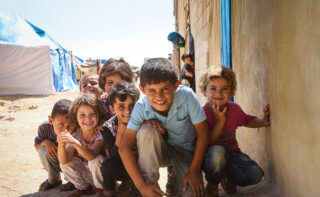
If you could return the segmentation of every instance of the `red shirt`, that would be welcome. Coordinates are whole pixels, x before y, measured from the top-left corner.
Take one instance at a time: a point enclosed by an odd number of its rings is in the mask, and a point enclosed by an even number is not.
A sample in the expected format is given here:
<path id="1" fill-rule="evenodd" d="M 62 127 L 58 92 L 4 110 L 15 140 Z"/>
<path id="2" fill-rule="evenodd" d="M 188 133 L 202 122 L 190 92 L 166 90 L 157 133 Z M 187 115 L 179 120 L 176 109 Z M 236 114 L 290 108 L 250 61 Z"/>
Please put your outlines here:
<path id="1" fill-rule="evenodd" d="M 224 124 L 223 130 L 216 144 L 218 145 L 222 145 L 226 150 L 230 152 L 240 150 L 236 139 L 236 130 L 239 126 L 243 126 L 247 123 L 249 119 L 254 118 L 254 116 L 249 115 L 244 112 L 239 105 L 233 102 L 228 102 L 227 106 L 228 108 L 225 125 Z M 216 122 L 216 120 L 206 103 L 203 107 L 204 110 L 206 115 L 208 124 L 209 124 L 210 130 L 212 130 Z"/>

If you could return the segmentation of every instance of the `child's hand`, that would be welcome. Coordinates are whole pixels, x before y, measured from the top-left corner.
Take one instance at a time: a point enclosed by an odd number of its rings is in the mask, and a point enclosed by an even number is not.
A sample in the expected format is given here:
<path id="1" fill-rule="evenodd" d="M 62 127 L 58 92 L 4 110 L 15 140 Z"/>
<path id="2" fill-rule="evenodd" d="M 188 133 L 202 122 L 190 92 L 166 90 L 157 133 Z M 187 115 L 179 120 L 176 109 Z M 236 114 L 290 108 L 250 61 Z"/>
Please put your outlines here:
<path id="1" fill-rule="evenodd" d="M 153 126 L 153 127 L 158 129 L 162 135 L 164 135 L 168 132 L 167 131 L 161 124 L 158 120 L 152 119 L 151 120 L 147 120 L 142 123 L 141 122 L 141 126 L 145 125 L 146 124 L 152 126 Z"/>
<path id="2" fill-rule="evenodd" d="M 57 145 L 53 142 L 50 140 L 46 140 L 45 143 L 45 147 L 50 157 L 57 157 Z"/>
<path id="3" fill-rule="evenodd" d="M 213 113 L 218 123 L 218 121 L 225 121 L 226 119 L 227 106 L 226 108 L 225 106 L 221 112 L 220 110 L 220 105 L 217 105 L 217 104 L 215 101 L 211 106 Z"/>
<path id="4" fill-rule="evenodd" d="M 58 143 L 63 144 L 69 144 L 74 146 L 75 145 L 81 145 L 79 141 L 72 136 L 68 131 L 64 131 L 60 133 L 57 137 L 57 139 Z"/>
<path id="5" fill-rule="evenodd" d="M 263 126 L 267 127 L 270 126 L 271 123 L 270 118 L 270 112 L 271 114 L 270 106 L 271 105 L 267 104 L 264 109 L 263 111 L 264 111 Z"/>
<path id="6" fill-rule="evenodd" d="M 66 129 L 71 135 L 73 131 L 74 130 L 74 126 L 70 125 L 68 125 Z"/>
<path id="7" fill-rule="evenodd" d="M 103 101 L 107 101 L 108 99 L 108 93 L 104 92 L 103 92 L 100 97 L 100 100 Z"/>
<path id="8" fill-rule="evenodd" d="M 193 74 L 190 72 L 185 68 L 184 67 L 184 72 L 185 72 L 187 76 L 192 77 L 193 77 Z"/>

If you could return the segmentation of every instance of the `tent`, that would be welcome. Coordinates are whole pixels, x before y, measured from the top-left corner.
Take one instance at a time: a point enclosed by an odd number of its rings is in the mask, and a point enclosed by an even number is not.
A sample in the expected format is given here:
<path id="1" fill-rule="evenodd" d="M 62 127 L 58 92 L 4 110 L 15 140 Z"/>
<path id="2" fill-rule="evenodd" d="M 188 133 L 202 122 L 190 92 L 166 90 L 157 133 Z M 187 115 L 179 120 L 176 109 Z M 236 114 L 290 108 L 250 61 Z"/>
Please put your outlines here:
<path id="1" fill-rule="evenodd" d="M 72 60 L 72 53 L 66 50 L 58 43 L 49 36 L 46 32 L 35 26 L 31 23 L 18 15 L 11 14 L 0 10 L 0 66 L 1 70 L 0 75 L 0 95 L 26 94 L 31 95 L 38 94 L 43 95 L 48 94 L 52 94 L 56 91 L 60 92 L 65 91 L 73 90 L 78 87 Z"/>

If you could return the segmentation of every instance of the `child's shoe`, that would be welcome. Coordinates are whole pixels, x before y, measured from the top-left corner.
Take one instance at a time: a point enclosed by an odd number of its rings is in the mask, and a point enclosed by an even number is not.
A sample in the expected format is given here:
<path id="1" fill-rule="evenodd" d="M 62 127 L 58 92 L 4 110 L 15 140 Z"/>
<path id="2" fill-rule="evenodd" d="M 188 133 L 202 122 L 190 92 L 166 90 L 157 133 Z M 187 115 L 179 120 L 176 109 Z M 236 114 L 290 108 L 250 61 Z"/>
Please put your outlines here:
<path id="1" fill-rule="evenodd" d="M 223 179 L 222 177 L 221 183 L 222 187 L 227 194 L 233 194 L 237 192 L 237 188 L 236 185 L 233 184 L 229 182 L 227 178 L 225 176 Z"/>
<path id="2" fill-rule="evenodd" d="M 117 193 L 117 196 L 123 196 L 127 197 L 129 193 L 130 187 L 131 189 L 132 184 L 131 180 L 126 180 L 128 181 L 122 181 L 118 188 L 116 189 Z"/>
<path id="3" fill-rule="evenodd" d="M 218 185 L 215 185 L 208 182 L 206 188 L 206 195 L 204 196 L 209 197 L 219 197 L 218 189 Z"/>
<path id="4" fill-rule="evenodd" d="M 95 192 L 92 186 L 89 184 L 89 186 L 84 190 L 77 189 L 71 192 L 67 195 L 67 197 L 71 197 L 85 195 L 89 195 L 95 193 Z"/>
<path id="5" fill-rule="evenodd" d="M 75 190 L 75 187 L 73 183 L 69 182 L 66 183 L 61 185 L 60 188 L 61 191 L 70 191 Z"/>
<path id="6" fill-rule="evenodd" d="M 62 184 L 62 181 L 60 180 L 55 183 L 52 183 L 54 184 L 49 183 L 48 179 L 46 180 L 42 183 L 41 184 L 39 187 L 39 191 L 46 191 L 56 187 Z"/>
<path id="7" fill-rule="evenodd" d="M 103 192 L 98 191 L 100 192 L 97 192 L 102 194 L 101 197 L 117 197 L 116 196 L 115 194 L 117 193 L 115 191 L 105 190 L 101 191 Z M 100 197 L 100 196 L 97 195 L 96 197 Z"/>
<path id="8" fill-rule="evenodd" d="M 128 197 L 142 197 L 142 196 L 138 190 L 135 186 L 136 185 L 132 184 Z"/>

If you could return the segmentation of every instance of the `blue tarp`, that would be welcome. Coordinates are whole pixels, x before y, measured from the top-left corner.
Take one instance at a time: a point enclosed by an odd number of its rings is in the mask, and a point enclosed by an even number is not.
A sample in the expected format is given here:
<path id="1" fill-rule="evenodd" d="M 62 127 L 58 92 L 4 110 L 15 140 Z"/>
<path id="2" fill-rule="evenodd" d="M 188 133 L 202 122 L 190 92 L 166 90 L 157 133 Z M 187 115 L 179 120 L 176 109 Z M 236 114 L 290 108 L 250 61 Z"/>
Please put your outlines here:
<path id="1" fill-rule="evenodd" d="M 0 10 L 0 44 L 12 44 L 26 46 L 38 46 L 49 45 L 50 49 L 52 68 L 53 81 L 54 85 L 56 91 L 61 92 L 65 91 L 74 90 L 78 88 L 75 72 L 71 58 L 71 52 L 63 48 L 59 43 L 54 40 L 43 30 L 37 27 L 30 22 L 17 15 L 11 14 Z"/>
<path id="2" fill-rule="evenodd" d="M 231 46 L 231 13 L 230 4 L 231 4 L 230 0 L 222 0 L 220 1 L 221 11 L 221 40 L 222 60 L 222 65 L 223 65 L 231 69 L 232 69 L 232 65 Z M 231 99 L 230 97 L 230 101 L 234 101 L 234 97 L 232 97 Z"/>
<path id="3" fill-rule="evenodd" d="M 230 0 L 221 0 L 221 25 L 221 36 L 222 64 L 223 65 L 229 68 L 232 68 L 231 49 L 231 17 L 230 4 Z"/>

